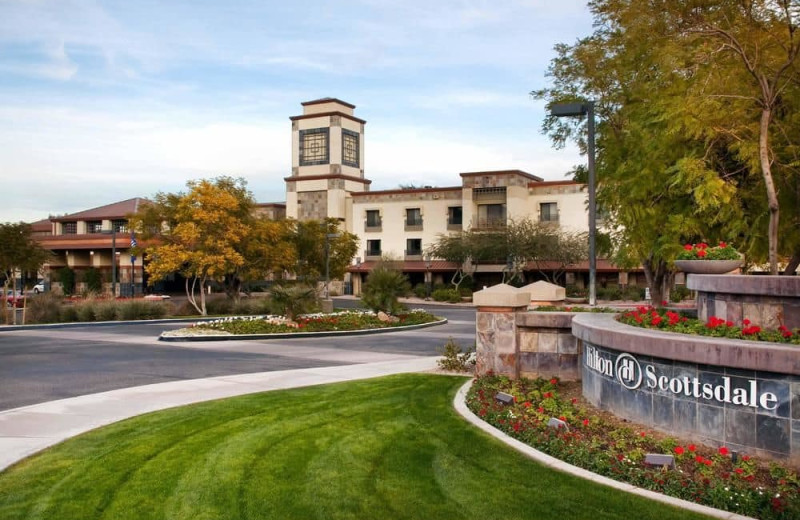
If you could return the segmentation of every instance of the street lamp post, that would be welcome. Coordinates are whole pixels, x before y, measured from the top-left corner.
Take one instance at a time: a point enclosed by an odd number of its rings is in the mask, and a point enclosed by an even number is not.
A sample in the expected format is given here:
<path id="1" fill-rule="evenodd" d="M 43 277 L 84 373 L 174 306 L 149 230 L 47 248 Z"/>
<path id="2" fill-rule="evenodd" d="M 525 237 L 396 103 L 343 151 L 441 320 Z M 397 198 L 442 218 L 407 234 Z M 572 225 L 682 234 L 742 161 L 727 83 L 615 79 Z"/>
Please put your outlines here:
<path id="1" fill-rule="evenodd" d="M 551 107 L 551 115 L 558 117 L 580 116 L 587 115 L 588 142 L 587 144 L 588 164 L 589 218 L 589 304 L 592 306 L 596 305 L 596 211 L 595 160 L 595 137 L 594 100 L 581 103 L 556 104 Z"/>
<path id="2" fill-rule="evenodd" d="M 432 290 L 432 283 L 431 274 L 432 260 L 430 255 L 424 256 L 426 272 L 425 273 L 425 279 L 426 299 L 430 299 Z"/>

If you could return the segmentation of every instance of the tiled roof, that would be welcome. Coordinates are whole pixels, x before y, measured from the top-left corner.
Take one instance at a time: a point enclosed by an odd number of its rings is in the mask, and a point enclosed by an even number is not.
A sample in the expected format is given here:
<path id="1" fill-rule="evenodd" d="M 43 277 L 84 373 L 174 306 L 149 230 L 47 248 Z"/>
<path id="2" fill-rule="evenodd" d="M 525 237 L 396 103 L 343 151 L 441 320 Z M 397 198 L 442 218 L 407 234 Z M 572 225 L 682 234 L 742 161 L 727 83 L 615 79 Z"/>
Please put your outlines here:
<path id="1" fill-rule="evenodd" d="M 124 218 L 128 215 L 137 212 L 141 204 L 149 202 L 147 199 L 137 197 L 122 201 L 75 213 L 51 218 L 52 221 L 59 222 L 81 220 L 100 220 L 107 219 Z"/>
<path id="2" fill-rule="evenodd" d="M 438 260 L 431 261 L 430 268 L 426 267 L 426 262 L 421 260 L 411 260 L 407 261 L 402 261 L 402 265 L 398 268 L 404 272 L 423 272 L 427 271 L 434 272 L 442 272 L 455 271 L 458 267 L 457 263 Z M 348 268 L 349 272 L 369 273 L 380 261 L 365 261 L 358 265 L 353 265 Z"/>

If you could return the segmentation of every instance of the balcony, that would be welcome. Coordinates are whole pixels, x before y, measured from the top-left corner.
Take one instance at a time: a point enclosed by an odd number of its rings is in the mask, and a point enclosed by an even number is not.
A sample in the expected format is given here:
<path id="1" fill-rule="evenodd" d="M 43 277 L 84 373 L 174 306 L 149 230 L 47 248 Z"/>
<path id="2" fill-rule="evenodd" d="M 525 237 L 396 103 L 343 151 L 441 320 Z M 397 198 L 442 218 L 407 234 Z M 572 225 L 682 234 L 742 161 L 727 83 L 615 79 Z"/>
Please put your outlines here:
<path id="1" fill-rule="evenodd" d="M 407 249 L 404 253 L 404 260 L 423 260 L 423 251 L 420 249 Z"/>
<path id="2" fill-rule="evenodd" d="M 364 251 L 364 256 L 365 260 L 380 260 L 382 256 L 382 251 L 380 250 L 368 249 Z"/>
<path id="3" fill-rule="evenodd" d="M 507 222 L 505 218 L 488 218 L 484 219 L 480 218 L 477 218 L 472 220 L 472 229 L 477 230 L 496 230 L 505 229 L 507 226 Z"/>
<path id="4" fill-rule="evenodd" d="M 381 218 L 376 220 L 369 220 L 365 221 L 364 232 L 382 232 L 382 222 Z"/>
<path id="5" fill-rule="evenodd" d="M 405 228 L 404 226 L 405 231 L 423 231 L 423 220 L 421 217 L 414 219 L 406 219 L 405 222 Z"/>

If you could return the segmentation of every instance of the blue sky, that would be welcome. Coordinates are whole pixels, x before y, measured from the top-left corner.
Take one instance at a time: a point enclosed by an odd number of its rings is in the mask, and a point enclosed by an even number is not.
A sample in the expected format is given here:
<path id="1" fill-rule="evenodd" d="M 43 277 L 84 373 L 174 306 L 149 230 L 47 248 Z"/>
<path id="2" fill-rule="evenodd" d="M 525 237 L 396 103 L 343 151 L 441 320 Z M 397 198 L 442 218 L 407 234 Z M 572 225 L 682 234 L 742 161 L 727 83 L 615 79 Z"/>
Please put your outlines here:
<path id="1" fill-rule="evenodd" d="M 574 147 L 555 151 L 540 130 L 545 108 L 527 93 L 546 84 L 545 72 L 557 42 L 571 43 L 591 32 L 591 17 L 584 0 L 473 1 L 361 0 L 339 1 L 75 0 L 0 0 L 0 222 L 37 219 L 81 210 L 137 196 L 184 190 L 187 180 L 227 175 L 244 178 L 260 203 L 285 200 L 283 178 L 290 174 L 291 116 L 302 114 L 301 102 L 331 96 L 356 105 L 356 116 L 366 120 L 365 173 L 375 190 L 396 188 L 400 184 L 459 185 L 459 172 L 518 168 L 551 180 L 561 179 L 572 166 L 583 161 Z"/>

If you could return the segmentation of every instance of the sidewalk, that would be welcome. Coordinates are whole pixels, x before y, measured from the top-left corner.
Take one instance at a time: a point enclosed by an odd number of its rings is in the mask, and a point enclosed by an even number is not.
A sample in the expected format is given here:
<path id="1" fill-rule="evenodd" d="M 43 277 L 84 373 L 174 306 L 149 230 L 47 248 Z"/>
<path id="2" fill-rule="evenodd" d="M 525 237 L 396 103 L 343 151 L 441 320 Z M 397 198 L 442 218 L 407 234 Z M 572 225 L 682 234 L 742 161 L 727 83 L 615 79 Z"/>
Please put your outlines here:
<path id="1" fill-rule="evenodd" d="M 439 356 L 386 361 L 352 365 L 245 374 L 155 384 L 129 388 L 32 405 L 0 412 L 0 471 L 26 457 L 69 438 L 99 427 L 141 414 L 183 405 L 259 392 L 365 379 L 394 374 L 435 370 Z"/>

